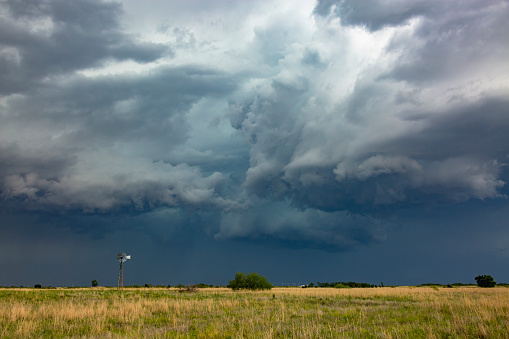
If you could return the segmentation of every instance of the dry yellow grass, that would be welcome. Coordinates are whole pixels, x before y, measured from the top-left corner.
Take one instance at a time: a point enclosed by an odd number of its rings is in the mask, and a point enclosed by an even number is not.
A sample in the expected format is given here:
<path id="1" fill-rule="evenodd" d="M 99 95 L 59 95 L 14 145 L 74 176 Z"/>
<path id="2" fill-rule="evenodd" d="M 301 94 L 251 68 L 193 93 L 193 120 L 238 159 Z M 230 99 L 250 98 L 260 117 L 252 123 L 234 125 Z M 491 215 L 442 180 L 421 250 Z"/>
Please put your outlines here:
<path id="1" fill-rule="evenodd" d="M 236 292 L 218 288 L 202 289 L 198 293 L 180 294 L 173 290 L 150 288 L 117 290 L 101 288 L 89 289 L 0 289 L 0 338 L 67 337 L 96 337 L 117 338 L 121 337 L 274 338 L 279 337 L 300 338 L 347 337 L 397 338 L 440 338 L 444 337 L 461 338 L 503 338 L 509 336 L 509 288 L 482 289 L 475 287 L 450 288 L 406 287 L 391 288 L 349 289 L 315 288 L 276 288 L 270 291 L 256 292 Z"/>

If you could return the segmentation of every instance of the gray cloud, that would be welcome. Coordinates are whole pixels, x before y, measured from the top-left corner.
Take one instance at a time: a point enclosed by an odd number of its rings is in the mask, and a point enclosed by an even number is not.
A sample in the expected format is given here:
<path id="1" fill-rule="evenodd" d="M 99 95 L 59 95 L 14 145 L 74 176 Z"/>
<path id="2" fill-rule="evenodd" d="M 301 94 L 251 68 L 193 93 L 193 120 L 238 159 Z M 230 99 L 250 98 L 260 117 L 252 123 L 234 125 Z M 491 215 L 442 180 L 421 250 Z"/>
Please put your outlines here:
<path id="1" fill-rule="evenodd" d="M 94 1 L 64 1 L 52 0 L 31 2 L 21 1 L 12 1 L 2 2 L 0 22 L 0 45 L 2 53 L 0 55 L 0 68 L 3 72 L 0 82 L 0 93 L 5 94 L 24 92 L 48 78 L 81 69 L 97 67 L 109 60 L 133 60 L 139 62 L 151 62 L 172 51 L 165 45 L 136 41 L 133 37 L 123 33 L 119 24 L 119 17 L 122 13 L 121 6 L 117 3 Z"/>
<path id="2" fill-rule="evenodd" d="M 230 113 L 231 125 L 241 131 L 250 145 L 250 167 L 246 174 L 245 189 L 259 197 L 276 200 L 290 199 L 300 208 L 314 208 L 324 211 L 348 211 L 365 215 L 375 215 L 385 209 L 501 197 L 505 182 L 501 175 L 508 154 L 506 133 L 508 102 L 499 91 L 504 82 L 498 82 L 479 93 L 479 87 L 470 83 L 484 83 L 485 70 L 496 79 L 495 69 L 500 69 L 507 59 L 506 44 L 502 44 L 505 24 L 501 22 L 507 7 L 503 2 L 492 2 L 485 8 L 471 1 L 459 11 L 448 5 L 438 11 L 422 2 L 411 2 L 408 9 L 379 4 L 388 10 L 402 12 L 402 17 L 378 14 L 355 7 L 349 9 L 374 18 L 356 18 L 341 24 L 362 24 L 372 31 L 387 25 L 399 25 L 412 17 L 426 14 L 423 23 L 418 25 L 400 46 L 407 48 L 395 60 L 394 64 L 374 63 L 364 69 L 355 81 L 353 89 L 348 95 L 320 103 L 316 98 L 328 96 L 324 84 L 333 65 L 330 60 L 327 68 L 317 69 L 309 76 L 300 75 L 298 70 L 283 72 L 271 79 L 249 99 L 231 104 Z M 411 52 L 426 62 L 439 68 L 431 72 L 419 62 L 405 64 L 415 73 L 408 73 L 404 79 L 395 75 Z M 497 45 L 495 56 L 473 51 L 468 47 L 479 43 Z M 444 36 L 426 30 L 432 22 L 441 22 L 443 27 L 451 27 Z M 389 56 L 401 52 L 395 47 L 400 33 L 396 31 L 384 52 Z M 456 61 L 471 68 L 455 68 L 448 64 Z M 320 3 L 314 12 L 324 14 L 326 4 Z M 336 5 L 343 20 L 341 9 L 352 3 L 342 2 Z M 437 51 L 447 52 L 449 61 L 444 61 Z M 468 51 L 458 58 L 454 56 L 464 47 Z M 501 10 L 488 21 L 487 15 L 497 9 Z M 460 28 L 477 22 L 465 32 Z M 401 34 L 407 34 L 409 28 L 404 28 Z M 448 34 L 456 29 L 459 34 Z M 429 80 L 422 83 L 423 75 Z M 441 93 L 437 86 L 445 88 Z M 440 38 L 440 47 L 435 43 Z M 448 71 L 444 76 L 442 68 Z"/>
<path id="3" fill-rule="evenodd" d="M 273 243 L 279 246 L 294 247 L 303 247 L 318 248 L 333 251 L 343 251 L 351 249 L 359 245 L 365 245 L 385 241 L 385 232 L 393 226 L 388 223 L 382 223 L 378 219 L 356 215 L 351 215 L 345 212 L 325 212 L 314 209 L 296 209 L 283 202 L 271 203 L 258 201 L 247 209 L 239 209 L 234 211 L 223 213 L 219 231 L 215 237 L 220 239 L 224 238 L 247 239 L 254 241 L 260 241 L 268 244 Z"/>
<path id="4" fill-rule="evenodd" d="M 168 152 L 187 139 L 188 124 L 185 115 L 193 103 L 207 95 L 213 96 L 230 90 L 234 86 L 222 74 L 198 68 L 158 69 L 156 75 L 138 78 L 128 77 L 79 78 L 66 81 L 59 86 L 43 92 L 38 96 L 8 99 L 5 107 L 6 111 L 19 113 L 5 120 L 2 128 L 13 140 L 10 146 L 5 146 L 3 154 L 5 160 L 0 167 L 0 172 L 3 176 L 1 190 L 3 199 L 24 198 L 26 204 L 33 208 L 50 206 L 89 211 L 105 211 L 114 210 L 122 206 L 132 206 L 139 210 L 161 206 L 201 205 L 210 206 L 229 204 L 214 192 L 214 188 L 222 182 L 223 175 L 216 172 L 204 177 L 198 168 L 189 167 L 185 163 L 176 165 L 157 163 L 150 159 L 163 159 Z M 36 128 L 40 133 L 31 134 Z"/>
<path id="5" fill-rule="evenodd" d="M 509 25 L 506 19 L 509 14 L 509 5 L 504 1 L 489 1 L 480 6 L 477 2 L 459 3 L 454 7 L 450 4 L 436 15 L 421 18 L 412 34 L 396 34 L 388 49 L 401 55 L 387 75 L 396 79 L 411 82 L 436 81 L 461 74 L 477 73 L 481 68 L 485 76 L 489 77 L 501 71 L 499 60 L 509 57 L 509 39 L 506 34 L 509 29 Z"/>
<path id="6" fill-rule="evenodd" d="M 439 1 L 395 1 L 390 3 L 370 0 L 353 1 L 345 0 L 336 1 L 327 0 L 325 1 L 319 1 L 315 9 L 315 13 L 322 16 L 326 16 L 332 14 L 340 17 L 343 25 L 354 25 L 363 26 L 370 30 L 378 30 L 386 26 L 392 26 L 399 25 L 414 17 L 432 13 L 436 7 L 441 5 Z"/>
<path id="7" fill-rule="evenodd" d="M 181 143 L 186 139 L 188 126 L 184 116 L 193 104 L 205 96 L 220 95 L 232 90 L 235 84 L 222 73 L 197 67 L 184 68 L 159 68 L 149 74 L 141 76 L 120 75 L 89 78 L 81 77 L 70 78 L 29 98 L 13 98 L 7 100 L 6 109 L 19 112 L 7 122 L 15 124 L 17 131 L 32 129 L 34 125 L 48 127 L 50 133 L 57 133 L 60 139 L 67 143 L 77 144 L 86 140 L 86 145 L 111 145 L 116 142 L 135 143 L 152 141 L 167 150 Z"/>
<path id="8" fill-rule="evenodd" d="M 418 0 L 401 2 L 345 1 L 320 1 L 314 10 L 289 5 L 276 7 L 221 3 L 220 9 L 203 9 L 196 1 L 169 14 L 139 35 L 125 33 L 123 6 L 118 3 L 94 1 L 8 1 L 1 4 L 0 29 L 0 104 L 0 197 L 19 210 L 91 215 L 159 215 L 182 226 L 192 223 L 182 216 L 193 212 L 197 219 L 192 222 L 194 230 L 210 216 L 210 224 L 202 225 L 201 231 L 218 239 L 242 239 L 255 242 L 272 242 L 278 246 L 316 248 L 340 251 L 384 241 L 398 214 L 438 205 L 453 206 L 461 202 L 503 198 L 506 191 L 509 119 L 505 70 L 509 57 L 506 30 L 507 3 L 502 1 L 432 2 Z M 164 222 L 158 221 L 155 233 L 164 234 Z M 144 25 L 132 12 L 133 28 Z"/>
<path id="9" fill-rule="evenodd" d="M 422 0 L 402 0 L 387 2 L 388 1 L 364 0 L 319 0 L 315 8 L 314 13 L 325 17 L 329 15 L 337 16 L 341 18 L 341 23 L 346 26 L 362 26 L 371 31 L 375 31 L 390 26 L 395 26 L 406 24 L 410 18 L 423 17 L 443 18 L 448 16 L 452 16 L 470 14 L 474 11 L 478 13 L 491 6 L 498 7 L 506 7 L 505 1 L 501 0 L 493 0 L 480 2 L 475 0 L 461 1 L 446 1 L 434 0 L 430 1 Z M 453 20 L 449 20 L 450 24 L 455 22 Z"/>
<path id="10" fill-rule="evenodd" d="M 499 196 L 498 190 L 506 184 L 498 176 L 508 153 L 506 131 L 509 127 L 506 115 L 509 103 L 502 99 L 487 99 L 474 105 L 465 106 L 460 104 L 440 113 L 422 112 L 424 118 L 405 120 L 404 111 L 393 116 L 394 108 L 383 90 L 378 88 L 362 89 L 353 93 L 344 113 L 337 111 L 334 115 L 318 121 L 299 112 L 293 104 L 300 106 L 295 98 L 303 99 L 306 95 L 297 90 L 293 92 L 296 96 L 282 96 L 279 88 L 275 86 L 271 98 L 260 98 L 241 107 L 232 106 L 232 124 L 241 129 L 251 144 L 251 168 L 247 171 L 246 188 L 257 196 L 275 199 L 293 198 L 298 205 L 330 210 L 366 211 L 393 204 L 419 204 L 439 200 L 443 202 L 460 200 L 492 198 Z M 384 130 L 383 120 L 405 125 L 404 129 Z M 244 116 L 244 120 L 239 124 L 239 116 Z"/>
<path id="11" fill-rule="evenodd" d="M 154 163 L 140 160 L 136 161 L 132 160 L 126 163 L 125 159 L 119 159 L 110 154 L 105 154 L 87 158 L 83 155 L 77 164 L 65 170 L 65 175 L 51 178 L 41 176 L 36 170 L 25 174 L 15 174 L 7 175 L 2 178 L 1 198 L 6 199 L 19 199 L 26 208 L 36 210 L 56 209 L 78 210 L 86 213 L 105 212 L 114 212 L 124 208 L 131 208 L 139 211 L 150 210 L 160 206 L 177 207 L 181 206 L 226 208 L 234 203 L 221 198 L 214 190 L 224 179 L 220 173 L 215 173 L 209 176 L 205 177 L 195 168 L 184 165 L 172 166 L 168 164 Z"/>

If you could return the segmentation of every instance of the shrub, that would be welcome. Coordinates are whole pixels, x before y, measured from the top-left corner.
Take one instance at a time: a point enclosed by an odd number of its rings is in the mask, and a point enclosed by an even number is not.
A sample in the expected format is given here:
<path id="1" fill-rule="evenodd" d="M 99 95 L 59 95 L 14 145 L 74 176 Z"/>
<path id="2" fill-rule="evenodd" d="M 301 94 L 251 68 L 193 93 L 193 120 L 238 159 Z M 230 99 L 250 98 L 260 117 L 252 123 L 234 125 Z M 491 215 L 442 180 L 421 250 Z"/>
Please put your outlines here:
<path id="1" fill-rule="evenodd" d="M 34 288 L 41 288 L 42 287 L 41 284 L 36 284 L 35 283 Z"/>
<path id="2" fill-rule="evenodd" d="M 92 288 L 93 287 L 97 287 L 98 285 L 97 279 L 96 281 L 95 279 L 91 281 Z"/>
<path id="3" fill-rule="evenodd" d="M 346 285 L 339 283 L 341 284 L 337 284 L 333 287 L 336 288 L 352 288 L 348 285 Z"/>
<path id="4" fill-rule="evenodd" d="M 236 290 L 242 289 L 257 290 L 269 290 L 274 286 L 268 282 L 265 277 L 253 272 L 248 274 L 247 276 L 243 273 L 237 272 L 234 280 L 230 280 L 227 287 Z"/>
<path id="5" fill-rule="evenodd" d="M 475 278 L 476 282 L 479 287 L 493 287 L 497 284 L 496 283 L 493 278 L 489 275 L 480 275 L 476 277 Z"/>
<path id="6" fill-rule="evenodd" d="M 194 285 L 189 285 L 185 287 L 179 287 L 178 292 L 179 293 L 194 293 L 198 292 L 198 288 Z"/>
<path id="7" fill-rule="evenodd" d="M 193 285 L 197 288 L 207 288 L 212 287 L 214 286 L 203 283 L 200 283 Z"/>

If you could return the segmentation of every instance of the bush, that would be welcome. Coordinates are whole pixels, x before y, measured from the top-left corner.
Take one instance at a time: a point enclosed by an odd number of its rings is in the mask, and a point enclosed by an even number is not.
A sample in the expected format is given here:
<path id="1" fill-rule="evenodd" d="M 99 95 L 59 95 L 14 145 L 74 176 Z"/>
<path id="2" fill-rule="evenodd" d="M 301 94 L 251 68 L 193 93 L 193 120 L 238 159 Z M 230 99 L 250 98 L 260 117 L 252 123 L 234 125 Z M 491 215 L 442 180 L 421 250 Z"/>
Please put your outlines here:
<path id="1" fill-rule="evenodd" d="M 337 284 L 333 287 L 336 288 L 352 288 L 348 285 L 346 285 L 339 283 L 341 284 Z"/>
<path id="2" fill-rule="evenodd" d="M 476 282 L 479 287 L 493 287 L 497 284 L 496 283 L 493 278 L 489 275 L 480 275 L 476 277 L 475 278 Z"/>
<path id="3" fill-rule="evenodd" d="M 197 288 L 209 288 L 214 286 L 203 283 L 200 283 L 193 285 Z"/>
<path id="4" fill-rule="evenodd" d="M 35 283 L 34 288 L 41 288 L 42 287 L 41 284 L 36 284 Z"/>
<path id="5" fill-rule="evenodd" d="M 268 282 L 264 277 L 258 274 L 253 272 L 248 274 L 247 276 L 243 273 L 237 272 L 234 280 L 230 280 L 227 287 L 236 290 L 242 289 L 257 290 L 269 290 L 274 286 Z"/>
<path id="6" fill-rule="evenodd" d="M 178 292 L 179 293 L 194 293 L 198 292 L 198 288 L 194 285 L 188 285 L 190 286 L 183 287 L 179 287 Z"/>
<path id="7" fill-rule="evenodd" d="M 96 281 L 95 279 L 91 281 L 92 288 L 93 287 L 97 287 L 98 285 L 97 279 Z"/>

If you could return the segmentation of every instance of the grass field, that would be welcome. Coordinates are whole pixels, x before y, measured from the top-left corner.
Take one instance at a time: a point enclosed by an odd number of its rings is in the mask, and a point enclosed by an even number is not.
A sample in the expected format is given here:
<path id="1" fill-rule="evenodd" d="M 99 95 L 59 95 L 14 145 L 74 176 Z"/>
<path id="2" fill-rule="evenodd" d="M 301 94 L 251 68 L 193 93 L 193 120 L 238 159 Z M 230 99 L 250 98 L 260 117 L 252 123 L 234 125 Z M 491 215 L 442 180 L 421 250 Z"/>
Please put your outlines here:
<path id="1" fill-rule="evenodd" d="M 257 292 L 233 292 L 227 289 L 217 288 L 203 289 L 196 293 L 178 293 L 174 290 L 150 288 L 116 290 L 105 288 L 63 289 L 0 289 L 0 338 L 68 337 L 105 338 L 130 337 L 211 338 L 327 338 L 334 337 L 359 338 L 509 338 L 509 288 L 482 289 L 475 287 L 447 288 L 425 287 L 397 287 L 391 288 L 347 289 L 319 288 L 275 288 L 271 291 Z"/>

